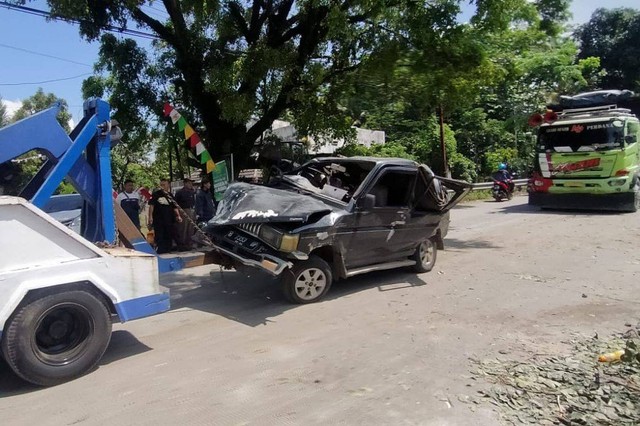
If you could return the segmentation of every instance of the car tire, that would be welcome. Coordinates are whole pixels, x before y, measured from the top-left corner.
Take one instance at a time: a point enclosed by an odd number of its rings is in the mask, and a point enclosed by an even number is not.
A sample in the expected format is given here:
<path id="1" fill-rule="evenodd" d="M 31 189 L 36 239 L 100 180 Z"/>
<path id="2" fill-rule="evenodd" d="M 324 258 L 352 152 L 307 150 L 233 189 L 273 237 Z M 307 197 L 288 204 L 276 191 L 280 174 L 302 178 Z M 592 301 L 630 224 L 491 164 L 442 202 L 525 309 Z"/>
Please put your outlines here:
<path id="1" fill-rule="evenodd" d="M 431 271 L 435 265 L 437 257 L 437 245 L 434 238 L 431 238 L 424 241 L 417 247 L 415 252 L 412 256 L 412 258 L 416 263 L 413 267 L 414 271 L 418 273 L 423 273 Z"/>
<path id="2" fill-rule="evenodd" d="M 312 256 L 307 260 L 294 263 L 293 267 L 283 273 L 282 281 L 284 297 L 291 303 L 302 304 L 314 303 L 322 299 L 330 289 L 333 280 L 331 268 L 327 262 L 316 256 Z"/>
<path id="3" fill-rule="evenodd" d="M 18 309 L 7 323 L 1 345 L 5 360 L 17 375 L 28 382 L 42 386 L 53 386 L 81 376 L 93 369 L 102 357 L 110 341 L 112 326 L 110 313 L 101 299 L 88 291 L 74 290 L 44 296 L 31 301 Z"/>

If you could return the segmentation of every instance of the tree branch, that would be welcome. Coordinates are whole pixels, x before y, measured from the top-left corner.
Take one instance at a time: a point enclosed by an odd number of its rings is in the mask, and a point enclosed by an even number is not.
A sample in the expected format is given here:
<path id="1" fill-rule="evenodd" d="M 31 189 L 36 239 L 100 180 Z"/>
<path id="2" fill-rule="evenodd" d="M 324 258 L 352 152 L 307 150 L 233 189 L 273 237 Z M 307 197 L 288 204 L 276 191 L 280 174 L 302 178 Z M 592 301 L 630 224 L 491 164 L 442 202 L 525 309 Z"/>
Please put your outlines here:
<path id="1" fill-rule="evenodd" d="M 181 9 L 178 0 L 163 0 L 163 3 L 170 17 L 172 22 L 175 26 L 175 33 L 178 39 L 186 39 L 188 36 L 188 31 L 184 17 Z"/>
<path id="2" fill-rule="evenodd" d="M 172 46 L 176 46 L 177 41 L 174 33 L 162 23 L 143 12 L 139 7 L 135 9 L 131 9 L 131 13 L 134 19 L 139 22 L 145 24 L 151 28 L 155 32 L 164 40 Z"/>
<path id="3" fill-rule="evenodd" d="M 245 39 L 249 40 L 249 28 L 247 23 L 243 15 L 244 10 L 242 8 L 237 2 L 233 1 L 228 4 L 229 11 L 229 15 L 232 19 L 238 29 Z M 260 0 L 255 0 L 254 5 L 254 9 L 255 6 Z"/>

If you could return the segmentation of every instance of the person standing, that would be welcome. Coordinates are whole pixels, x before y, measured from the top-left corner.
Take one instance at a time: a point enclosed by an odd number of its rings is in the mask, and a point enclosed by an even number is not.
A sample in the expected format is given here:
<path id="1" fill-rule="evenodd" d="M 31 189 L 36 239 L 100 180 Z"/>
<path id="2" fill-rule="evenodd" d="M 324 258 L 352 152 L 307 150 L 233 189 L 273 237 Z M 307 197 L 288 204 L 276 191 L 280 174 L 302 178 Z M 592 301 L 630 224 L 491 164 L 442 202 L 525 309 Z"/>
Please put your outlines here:
<path id="1" fill-rule="evenodd" d="M 137 229 L 140 230 L 140 196 L 138 191 L 134 191 L 134 184 L 131 179 L 127 179 L 124 183 L 124 191 L 118 194 L 116 200 L 120 205 Z"/>
<path id="2" fill-rule="evenodd" d="M 170 182 L 166 179 L 160 180 L 160 188 L 153 193 L 149 204 L 148 223 L 148 227 L 154 229 L 155 236 L 154 237 L 158 254 L 167 253 L 171 251 L 173 239 L 175 222 L 182 222 L 177 203 L 171 195 L 170 190 Z"/>
<path id="3" fill-rule="evenodd" d="M 183 181 L 183 187 L 175 193 L 175 199 L 177 203 L 187 217 L 177 225 L 177 240 L 178 250 L 183 251 L 188 251 L 193 249 L 193 243 L 192 238 L 195 230 L 192 224 L 195 220 L 195 213 L 194 209 L 196 200 L 196 193 L 191 179 L 185 178 Z"/>
<path id="4" fill-rule="evenodd" d="M 203 222 L 208 222 L 214 216 L 215 212 L 215 205 L 212 197 L 211 190 L 211 184 L 208 180 L 203 180 L 201 184 L 201 188 L 197 191 L 196 196 L 195 209 L 196 219 L 198 223 Z"/>

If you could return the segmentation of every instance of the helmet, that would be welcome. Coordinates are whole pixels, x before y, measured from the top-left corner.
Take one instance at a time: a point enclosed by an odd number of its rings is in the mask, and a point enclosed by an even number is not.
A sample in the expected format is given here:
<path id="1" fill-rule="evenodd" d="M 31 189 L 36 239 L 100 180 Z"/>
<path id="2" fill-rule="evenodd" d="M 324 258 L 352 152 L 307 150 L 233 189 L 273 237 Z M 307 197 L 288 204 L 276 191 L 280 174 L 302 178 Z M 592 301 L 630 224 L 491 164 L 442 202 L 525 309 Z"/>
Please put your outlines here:
<path id="1" fill-rule="evenodd" d="M 506 164 L 504 163 L 500 163 L 498 167 L 498 170 L 506 170 L 507 168 Z"/>

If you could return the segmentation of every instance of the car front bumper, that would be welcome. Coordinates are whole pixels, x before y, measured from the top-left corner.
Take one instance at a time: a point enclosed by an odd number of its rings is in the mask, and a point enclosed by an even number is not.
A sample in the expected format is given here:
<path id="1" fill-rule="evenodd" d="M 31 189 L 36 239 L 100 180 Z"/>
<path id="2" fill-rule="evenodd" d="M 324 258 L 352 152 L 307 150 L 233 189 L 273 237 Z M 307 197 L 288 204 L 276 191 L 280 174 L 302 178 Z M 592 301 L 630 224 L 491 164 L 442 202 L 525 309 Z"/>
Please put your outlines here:
<path id="1" fill-rule="evenodd" d="M 278 252 L 273 249 L 254 237 L 254 236 L 234 227 L 222 227 L 217 229 L 209 235 L 217 252 L 224 258 L 224 264 L 231 264 L 235 266 L 241 265 L 262 270 L 272 275 L 277 276 L 281 274 L 285 270 L 293 266 L 291 262 L 280 257 Z"/>

